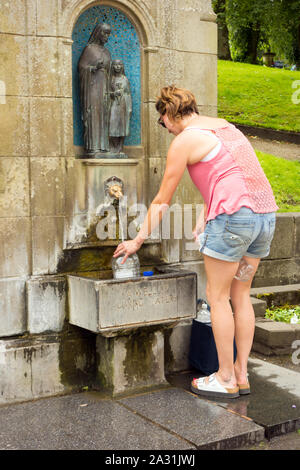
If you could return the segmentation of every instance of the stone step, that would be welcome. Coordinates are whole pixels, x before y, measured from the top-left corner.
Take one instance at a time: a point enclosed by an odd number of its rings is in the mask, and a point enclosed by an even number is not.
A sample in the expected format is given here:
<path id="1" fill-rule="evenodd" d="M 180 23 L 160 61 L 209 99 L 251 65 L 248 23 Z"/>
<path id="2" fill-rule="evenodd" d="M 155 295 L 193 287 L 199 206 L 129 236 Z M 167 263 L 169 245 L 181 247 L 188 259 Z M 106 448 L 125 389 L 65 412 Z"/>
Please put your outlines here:
<path id="1" fill-rule="evenodd" d="M 251 300 L 255 315 L 256 318 L 259 318 L 264 317 L 267 306 L 267 304 L 265 300 L 254 298 L 256 297 L 251 297 Z"/>
<path id="2" fill-rule="evenodd" d="M 282 305 L 286 303 L 295 304 L 300 304 L 300 284 L 286 284 L 288 285 L 276 286 L 271 286 L 256 288 L 251 288 L 250 293 L 251 297 L 261 300 L 265 301 L 268 307 L 271 306 L 272 301 L 276 305 Z"/>
<path id="3" fill-rule="evenodd" d="M 252 350 L 268 356 L 275 355 L 280 355 L 293 354 L 296 343 L 300 338 L 300 324 L 295 325 L 282 322 L 277 322 L 264 318 L 266 308 L 270 307 L 272 304 L 277 305 L 284 305 L 285 303 L 294 304 L 300 304 L 300 284 L 290 284 L 292 285 L 272 286 L 251 289 L 251 298 L 255 313 L 256 319 L 254 340 Z"/>
<path id="4" fill-rule="evenodd" d="M 297 345 L 300 346 L 300 324 L 293 324 L 281 322 L 277 322 L 263 318 L 257 318 L 255 326 L 255 332 L 252 350 L 268 356 L 273 355 L 292 355 Z"/>

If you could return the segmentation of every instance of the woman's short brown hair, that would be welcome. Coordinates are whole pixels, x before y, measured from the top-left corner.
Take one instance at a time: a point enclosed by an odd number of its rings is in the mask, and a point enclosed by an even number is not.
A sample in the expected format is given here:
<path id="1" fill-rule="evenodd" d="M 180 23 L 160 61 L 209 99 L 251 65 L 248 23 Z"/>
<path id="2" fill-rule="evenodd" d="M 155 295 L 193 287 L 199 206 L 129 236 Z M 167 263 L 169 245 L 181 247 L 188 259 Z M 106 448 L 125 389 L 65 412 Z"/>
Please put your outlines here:
<path id="1" fill-rule="evenodd" d="M 195 96 L 189 90 L 171 85 L 171 86 L 162 87 L 160 95 L 157 99 L 155 105 L 157 111 L 162 115 L 166 114 L 170 119 L 175 120 L 194 113 L 199 114 L 196 102 Z"/>

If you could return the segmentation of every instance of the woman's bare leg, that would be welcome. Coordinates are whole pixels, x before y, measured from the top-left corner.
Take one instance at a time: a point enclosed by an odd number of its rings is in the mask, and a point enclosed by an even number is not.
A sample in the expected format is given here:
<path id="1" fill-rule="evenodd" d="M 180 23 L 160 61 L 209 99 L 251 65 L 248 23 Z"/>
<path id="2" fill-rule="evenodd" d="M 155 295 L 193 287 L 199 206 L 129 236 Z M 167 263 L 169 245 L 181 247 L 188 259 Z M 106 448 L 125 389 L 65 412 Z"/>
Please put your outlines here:
<path id="1" fill-rule="evenodd" d="M 230 291 L 232 282 L 238 268 L 239 262 L 230 262 L 221 260 L 204 255 L 204 260 L 207 279 L 207 297 L 211 310 L 211 322 L 218 355 L 219 369 L 216 375 L 218 380 L 224 387 L 236 387 L 236 380 L 234 366 L 233 346 L 235 329 L 233 314 L 229 300 L 230 296 Z"/>
<path id="2" fill-rule="evenodd" d="M 243 258 L 254 268 L 253 275 L 249 281 L 241 281 L 233 279 L 230 292 L 231 301 L 234 313 L 235 333 L 235 339 L 237 350 L 237 355 L 234 367 L 235 371 L 235 375 L 238 383 L 243 384 L 247 384 L 247 364 L 253 341 L 255 326 L 255 316 L 250 297 L 250 290 L 252 281 L 261 259 L 252 258 L 244 256 Z"/>

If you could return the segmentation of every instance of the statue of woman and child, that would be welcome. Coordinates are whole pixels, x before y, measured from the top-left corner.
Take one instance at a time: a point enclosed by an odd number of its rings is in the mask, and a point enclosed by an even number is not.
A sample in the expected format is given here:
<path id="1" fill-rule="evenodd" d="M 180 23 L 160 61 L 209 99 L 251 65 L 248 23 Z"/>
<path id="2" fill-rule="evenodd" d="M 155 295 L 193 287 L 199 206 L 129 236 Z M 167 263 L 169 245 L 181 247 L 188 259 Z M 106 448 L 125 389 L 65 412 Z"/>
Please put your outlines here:
<path id="1" fill-rule="evenodd" d="M 125 137 L 129 135 L 130 119 L 132 111 L 132 102 L 129 82 L 126 76 L 122 60 L 111 60 L 110 52 L 104 46 L 108 39 L 111 32 L 111 26 L 104 23 L 96 26 L 79 60 L 78 67 L 79 72 L 81 105 L 84 130 L 84 145 L 86 157 L 109 158 L 126 156 L 122 153 Z"/>

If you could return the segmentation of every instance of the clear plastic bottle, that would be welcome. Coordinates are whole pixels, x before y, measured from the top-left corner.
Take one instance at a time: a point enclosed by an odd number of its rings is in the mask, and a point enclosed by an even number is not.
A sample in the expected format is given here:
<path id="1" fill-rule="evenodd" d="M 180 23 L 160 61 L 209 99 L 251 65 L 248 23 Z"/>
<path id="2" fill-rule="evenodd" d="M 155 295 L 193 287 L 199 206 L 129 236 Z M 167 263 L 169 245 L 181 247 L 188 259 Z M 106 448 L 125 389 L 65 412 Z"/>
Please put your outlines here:
<path id="1" fill-rule="evenodd" d="M 243 259 L 242 259 L 239 264 L 239 266 L 236 275 L 235 274 L 234 278 L 241 281 L 246 281 L 250 280 L 254 271 L 254 270 L 253 266 L 249 264 Z"/>
<path id="2" fill-rule="evenodd" d="M 121 264 L 122 260 L 123 260 L 124 256 L 120 256 L 116 258 L 112 258 L 112 270 L 114 279 L 128 279 L 133 278 L 140 277 L 140 266 L 139 259 L 137 254 L 131 254 L 127 259 L 124 264 Z"/>
<path id="3" fill-rule="evenodd" d="M 208 305 L 204 302 L 203 302 L 200 308 L 197 312 L 197 316 L 195 320 L 200 322 L 202 323 L 211 324 L 211 321 L 210 312 L 208 309 Z"/>
<path id="4" fill-rule="evenodd" d="M 299 322 L 298 316 L 297 315 L 295 311 L 294 314 L 291 318 L 290 321 L 291 324 L 298 324 Z"/>

